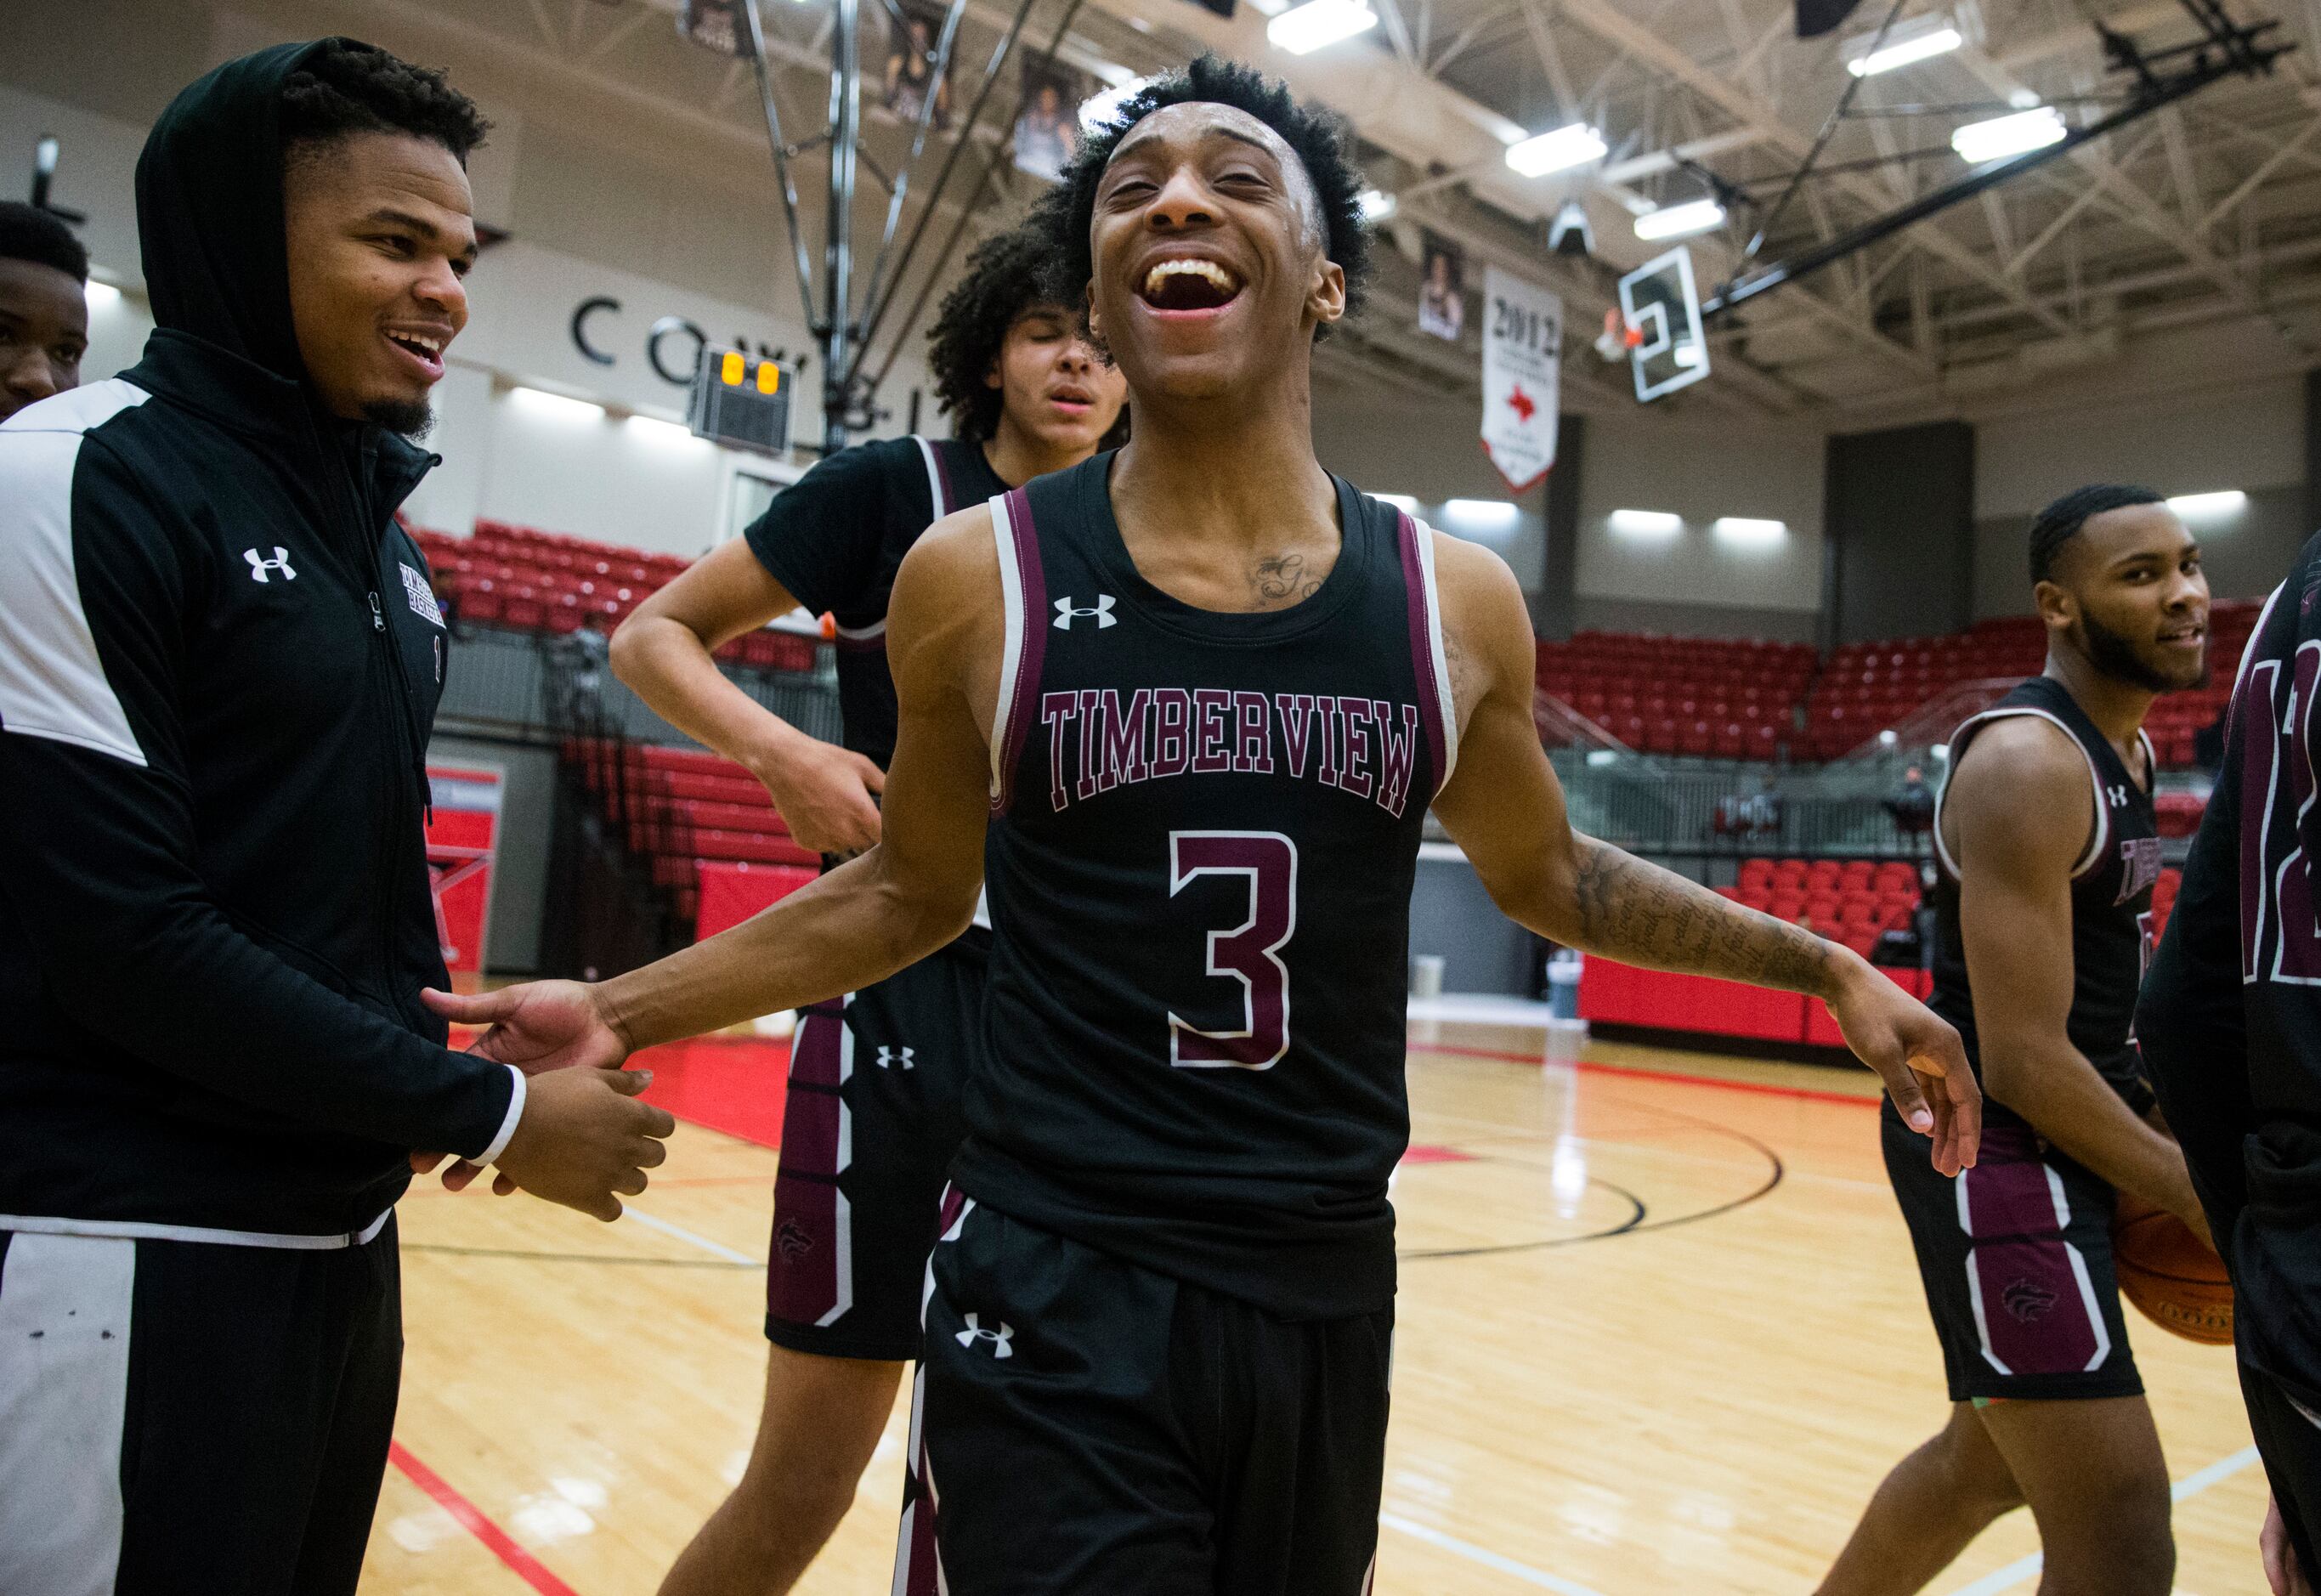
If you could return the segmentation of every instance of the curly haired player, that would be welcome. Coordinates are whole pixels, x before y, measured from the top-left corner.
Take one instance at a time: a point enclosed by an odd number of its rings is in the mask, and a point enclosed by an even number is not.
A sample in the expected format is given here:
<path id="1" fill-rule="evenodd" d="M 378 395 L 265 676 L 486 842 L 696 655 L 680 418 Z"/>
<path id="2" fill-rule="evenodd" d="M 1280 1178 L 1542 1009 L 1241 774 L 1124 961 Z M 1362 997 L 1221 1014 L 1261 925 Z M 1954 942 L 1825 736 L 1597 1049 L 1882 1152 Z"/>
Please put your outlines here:
<path id="1" fill-rule="evenodd" d="M 944 515 L 1085 459 L 1123 424 L 1124 382 L 1039 288 L 1042 241 L 1014 231 L 979 245 L 930 329 L 930 363 L 952 439 L 910 437 L 857 445 L 820 462 L 737 539 L 652 596 L 614 636 L 614 671 L 665 717 L 758 774 L 797 841 L 833 856 L 853 855 L 880 839 L 879 793 L 897 738 L 897 689 L 888 670 L 887 602 L 897 568 L 922 532 Z M 769 1371 L 759 1432 L 744 1478 L 679 1558 L 662 1590 L 668 1593 L 787 1591 L 840 1523 L 891 1409 L 903 1363 L 917 1354 L 921 1285 L 946 1168 L 962 1134 L 959 1098 L 980 1032 L 988 929 L 978 923 L 910 967 L 806 1012 L 794 1045 L 769 1266 Z M 835 616 L 843 746 L 823 743 L 778 718 L 718 673 L 709 651 L 799 604 Z"/>

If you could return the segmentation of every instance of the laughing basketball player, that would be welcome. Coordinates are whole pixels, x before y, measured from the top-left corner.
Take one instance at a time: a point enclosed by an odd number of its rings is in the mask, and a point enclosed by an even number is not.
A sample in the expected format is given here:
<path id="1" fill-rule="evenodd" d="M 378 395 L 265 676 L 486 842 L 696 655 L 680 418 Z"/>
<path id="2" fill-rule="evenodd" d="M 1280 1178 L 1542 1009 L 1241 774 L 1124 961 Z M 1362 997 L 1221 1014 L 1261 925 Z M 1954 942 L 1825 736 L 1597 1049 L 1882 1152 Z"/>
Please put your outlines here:
<path id="1" fill-rule="evenodd" d="M 2130 1192 L 2206 1231 L 2180 1150 L 2160 1122 L 2130 1035 L 2162 855 L 2151 793 L 2154 761 L 2141 725 L 2157 694 L 2203 679 L 2208 600 L 2198 545 L 2158 494 L 2143 488 L 2096 485 L 2048 506 L 2030 532 L 2030 571 L 2050 643 L 2046 669 L 1956 731 L 1936 815 L 1938 945 L 1933 1007 L 1959 1027 L 1989 1094 L 1981 1161 L 1955 1184 L 1923 1173 L 1924 1141 L 1888 1112 L 1883 1131 L 1888 1169 L 1910 1230 L 1944 1357 L 1952 1409 L 1947 1426 L 1889 1473 L 1821 1590 L 1824 1596 L 1896 1596 L 1922 1588 L 1998 1515 L 2028 1503 L 2044 1546 L 2043 1591 L 2167 1596 L 2174 1565 L 2169 1478 L 2121 1316 L 2110 1243 L 2115 1190 Z"/>
<path id="2" fill-rule="evenodd" d="M 704 559 L 644 604 L 614 635 L 611 661 L 619 677 L 667 718 L 759 774 L 799 843 L 839 857 L 873 846 L 879 838 L 878 791 L 896 739 L 897 698 L 886 652 L 888 597 L 904 555 L 934 519 L 1089 457 L 1121 417 L 1124 381 L 1077 333 L 1077 317 L 1039 296 L 1042 238 L 1016 231 L 980 246 L 931 328 L 930 359 L 953 439 L 907 438 L 862 444 L 817 464 L 738 540 Z M 844 1516 L 889 1414 L 903 1363 L 918 1354 L 921 1284 L 946 1172 L 963 1130 L 958 1112 L 969 1053 L 980 1044 L 988 924 L 979 911 L 974 927 L 924 961 L 806 1016 L 793 1053 L 769 1269 L 769 1370 L 760 1429 L 745 1476 L 670 1571 L 662 1596 L 778 1595 L 792 1585 Z M 718 672 L 709 651 L 797 605 L 836 616 L 843 747 L 821 743 L 781 721 Z"/>
<path id="3" fill-rule="evenodd" d="M 1249 69 L 1206 59 L 1142 90 L 1076 154 L 1045 213 L 1066 297 L 1082 297 L 1127 378 L 1138 431 L 1129 445 L 936 524 L 904 562 L 888 634 L 902 716 L 878 848 L 722 937 L 598 988 L 552 982 L 441 1005 L 496 1026 L 482 1045 L 539 1068 L 598 1058 L 875 980 L 959 934 L 988 875 L 994 935 L 986 1035 L 928 1286 L 917 1443 L 927 1490 L 909 1505 L 896 1589 L 972 1596 L 1204 1591 L 1350 1596 L 1366 1588 L 1378 1531 L 1396 1267 L 1388 1180 L 1408 1136 L 1403 1079 L 1406 922 L 1422 825 L 1431 804 L 1507 913 L 1555 941 L 1630 961 L 1821 995 L 1949 1172 L 1973 1156 L 1980 1100 L 1952 1029 L 1845 950 L 1573 833 L 1531 719 L 1534 644 L 1520 590 L 1496 555 L 1433 532 L 1322 470 L 1310 442 L 1310 346 L 1359 294 L 1368 246 L 1339 129 Z"/>

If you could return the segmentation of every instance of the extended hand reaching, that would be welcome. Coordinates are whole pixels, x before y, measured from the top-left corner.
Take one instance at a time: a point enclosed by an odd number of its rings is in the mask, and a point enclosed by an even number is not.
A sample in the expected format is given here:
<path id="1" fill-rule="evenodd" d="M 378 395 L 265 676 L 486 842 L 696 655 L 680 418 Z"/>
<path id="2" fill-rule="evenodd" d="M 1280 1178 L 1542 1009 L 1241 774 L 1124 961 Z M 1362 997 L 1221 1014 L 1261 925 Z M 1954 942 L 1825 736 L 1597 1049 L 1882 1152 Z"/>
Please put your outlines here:
<path id="1" fill-rule="evenodd" d="M 1852 1050 L 1880 1075 L 1902 1117 L 1912 1129 L 1933 1137 L 1932 1163 L 1943 1174 L 1953 1176 L 1976 1162 L 1981 1119 L 1981 1093 L 1955 1029 L 1865 962 L 1857 961 L 1831 1011 Z"/>
<path id="2" fill-rule="evenodd" d="M 471 1051 L 479 1056 L 516 1066 L 529 1079 L 526 1102 L 515 1131 L 499 1160 L 494 1190 L 502 1196 L 521 1189 L 609 1221 L 623 1211 L 614 1194 L 634 1195 L 646 1188 L 645 1170 L 661 1164 L 675 1121 L 666 1111 L 634 1100 L 651 1081 L 651 1074 L 618 1068 L 631 1049 L 599 1010 L 591 988 L 582 983 L 550 980 L 466 997 L 429 990 L 421 995 L 430 1008 L 451 1020 L 491 1026 Z M 481 1172 L 462 1159 L 443 1175 L 446 1187 L 460 1190 Z M 414 1153 L 412 1167 L 423 1175 L 442 1162 L 442 1154 Z"/>

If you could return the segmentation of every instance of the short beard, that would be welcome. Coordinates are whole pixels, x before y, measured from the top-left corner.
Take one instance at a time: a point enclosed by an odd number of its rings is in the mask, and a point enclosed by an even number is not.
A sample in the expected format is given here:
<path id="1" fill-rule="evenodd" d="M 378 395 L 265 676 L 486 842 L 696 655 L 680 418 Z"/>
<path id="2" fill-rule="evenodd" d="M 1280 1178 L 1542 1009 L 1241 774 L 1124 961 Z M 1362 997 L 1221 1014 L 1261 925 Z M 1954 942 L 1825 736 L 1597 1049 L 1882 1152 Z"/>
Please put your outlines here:
<path id="1" fill-rule="evenodd" d="M 432 430 L 435 418 L 425 398 L 412 400 L 378 399 L 367 402 L 361 410 L 366 419 L 414 442 L 423 440 Z"/>
<path id="2" fill-rule="evenodd" d="M 2104 625 L 2093 616 L 2083 613 L 2080 618 L 2080 638 L 2089 661 L 2101 675 L 2150 692 L 2163 693 L 2204 686 L 2208 675 L 2204 649 L 2202 668 L 2197 679 L 2187 681 L 2174 679 L 2143 658 L 2128 637 Z"/>

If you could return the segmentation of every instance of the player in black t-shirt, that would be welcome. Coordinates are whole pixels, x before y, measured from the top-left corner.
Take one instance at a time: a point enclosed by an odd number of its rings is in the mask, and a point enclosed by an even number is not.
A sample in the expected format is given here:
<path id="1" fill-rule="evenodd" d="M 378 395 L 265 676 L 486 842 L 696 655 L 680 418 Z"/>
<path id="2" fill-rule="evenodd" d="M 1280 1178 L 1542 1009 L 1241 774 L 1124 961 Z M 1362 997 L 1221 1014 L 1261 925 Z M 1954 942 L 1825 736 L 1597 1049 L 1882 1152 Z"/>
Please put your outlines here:
<path id="1" fill-rule="evenodd" d="M 2321 1575 L 2321 1249 L 2315 1241 L 2321 1189 L 2321 925 L 2312 862 L 2321 855 L 2321 809 L 2314 805 L 2321 677 L 2321 535 L 2307 541 L 2251 633 L 2227 713 L 2219 776 L 2186 863 L 2180 894 L 2143 991 L 2135 1019 L 2150 1078 L 2183 1149 L 2233 1283 L 2235 1345 L 2244 1395 L 2274 1497 L 2260 1541 L 2265 1573 L 2274 1596 L 2312 1596 Z"/>
<path id="2" fill-rule="evenodd" d="M 757 773 L 800 844 L 842 858 L 874 846 L 881 834 L 878 798 L 896 739 L 896 690 L 887 668 L 887 601 L 897 568 L 918 536 L 940 516 L 1086 458 L 1122 419 L 1124 378 L 1079 336 L 1075 319 L 1038 296 L 1039 241 L 1018 231 L 978 247 L 930 330 L 930 359 L 953 439 L 904 438 L 863 443 L 820 461 L 746 530 L 649 599 L 614 636 L 614 671 L 666 718 Z M 960 1099 L 970 1052 L 979 1043 L 988 925 L 978 910 L 975 926 L 914 965 L 805 1012 L 794 1041 L 770 1250 L 766 1332 L 772 1345 L 760 1429 L 744 1478 L 671 1570 L 666 1594 L 789 1589 L 843 1517 L 891 1409 L 902 1364 L 918 1354 L 921 1285 L 946 1170 L 960 1136 Z M 715 670 L 710 650 L 796 606 L 834 616 L 843 747 L 820 743 L 767 711 Z"/>
<path id="3" fill-rule="evenodd" d="M 1138 429 L 1128 447 L 943 520 L 914 547 L 897 579 L 891 643 L 901 717 L 879 846 L 730 933 L 599 987 L 555 981 L 444 1003 L 458 1017 L 493 1022 L 486 1055 L 571 1065 L 871 980 L 957 935 L 988 871 L 995 927 L 987 1033 L 928 1289 L 915 1438 L 923 1489 L 908 1503 L 894 1590 L 967 1596 L 1352 1595 L 1367 1589 L 1379 1519 L 1395 1263 L 1388 1181 L 1409 1135 L 1402 1077 L 1409 897 L 1423 815 L 1431 804 L 1505 911 L 1552 940 L 1609 957 L 1819 994 L 1949 1172 L 1972 1161 L 1980 1099 L 1952 1029 L 1855 954 L 1573 832 L 1532 718 L 1536 652 L 1521 588 L 1496 554 L 1428 529 L 1324 471 L 1311 443 L 1311 344 L 1359 296 L 1369 246 L 1340 125 L 1248 68 L 1206 59 L 1143 88 L 1077 152 L 1045 211 L 1064 299 L 1081 296 L 1128 378 Z"/>
<path id="4" fill-rule="evenodd" d="M 2141 1072 L 2131 1022 L 2150 941 L 2152 891 L 2162 867 L 2152 794 L 2155 762 L 2141 725 L 2159 692 L 2198 685 L 2205 674 L 2208 595 L 2198 543 L 2151 489 L 2098 485 L 2064 496 L 2039 515 L 2029 538 L 2034 597 L 2050 641 L 2046 670 L 1961 725 L 1948 743 L 1952 773 L 1935 807 L 1937 947 L 1932 1007 L 1957 1026 L 1987 1093 L 1980 1162 L 1954 1183 L 1925 1175 L 1922 1141 L 1888 1112 L 1882 1125 L 1888 1170 L 1910 1231 L 1944 1359 L 1952 1407 L 1947 1426 L 1889 1473 L 1825 1582 L 1821 1596 L 1884 1596 L 1919 1590 L 2001 1513 L 2027 1503 L 2039 1527 L 2052 1589 L 2166 1596 L 2174 1564 L 2169 1479 L 2119 1304 L 2111 1238 L 2116 1190 L 2131 1192 L 2206 1231 L 2180 1150 L 2161 1121 Z"/>

